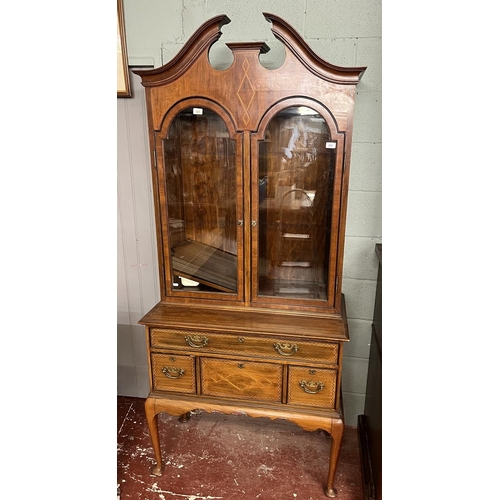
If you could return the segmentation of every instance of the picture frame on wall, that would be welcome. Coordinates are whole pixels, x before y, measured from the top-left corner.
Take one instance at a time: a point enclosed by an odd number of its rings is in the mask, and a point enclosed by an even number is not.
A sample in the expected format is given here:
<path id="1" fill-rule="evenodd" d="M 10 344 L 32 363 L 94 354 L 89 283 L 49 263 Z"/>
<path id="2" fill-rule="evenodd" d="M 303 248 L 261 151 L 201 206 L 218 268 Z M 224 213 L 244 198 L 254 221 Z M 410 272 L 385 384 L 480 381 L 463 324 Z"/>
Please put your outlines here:
<path id="1" fill-rule="evenodd" d="M 128 60 L 123 11 L 123 0 L 117 0 L 117 97 L 132 97 L 128 65 Z"/>

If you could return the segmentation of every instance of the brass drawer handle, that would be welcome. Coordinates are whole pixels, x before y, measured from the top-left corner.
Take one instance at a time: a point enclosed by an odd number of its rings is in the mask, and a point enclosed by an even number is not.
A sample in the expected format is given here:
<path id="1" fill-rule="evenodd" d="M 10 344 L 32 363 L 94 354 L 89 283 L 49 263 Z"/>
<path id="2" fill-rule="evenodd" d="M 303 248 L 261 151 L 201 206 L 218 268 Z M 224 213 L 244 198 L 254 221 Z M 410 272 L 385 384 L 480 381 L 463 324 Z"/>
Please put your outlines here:
<path id="1" fill-rule="evenodd" d="M 320 382 L 312 381 L 307 381 L 303 380 L 299 382 L 300 387 L 307 393 L 310 394 L 316 394 L 323 390 L 324 388 L 324 383 Z"/>
<path id="2" fill-rule="evenodd" d="M 188 344 L 192 347 L 196 348 L 200 348 L 205 347 L 208 343 L 209 339 L 206 337 L 198 335 L 195 335 L 191 336 L 186 336 L 185 339 Z"/>
<path id="3" fill-rule="evenodd" d="M 185 370 L 184 369 L 171 366 L 167 367 L 163 367 L 162 369 L 162 373 L 168 378 L 173 379 L 177 379 L 183 376 L 185 372 Z"/>
<path id="4" fill-rule="evenodd" d="M 274 347 L 279 354 L 285 356 L 290 356 L 297 352 L 299 347 L 295 344 L 287 343 L 276 343 L 275 342 Z"/>

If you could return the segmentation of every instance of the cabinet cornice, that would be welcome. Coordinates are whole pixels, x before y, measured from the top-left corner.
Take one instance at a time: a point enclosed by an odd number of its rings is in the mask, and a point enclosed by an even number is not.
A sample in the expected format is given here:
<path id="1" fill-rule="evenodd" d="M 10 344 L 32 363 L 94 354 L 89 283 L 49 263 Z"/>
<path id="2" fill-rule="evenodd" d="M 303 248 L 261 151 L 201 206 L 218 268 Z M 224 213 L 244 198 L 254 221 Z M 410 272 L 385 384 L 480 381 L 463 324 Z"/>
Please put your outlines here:
<path id="1" fill-rule="evenodd" d="M 297 32 L 287 23 L 276 15 L 268 13 L 263 13 L 266 20 L 272 23 L 271 30 L 276 38 L 282 42 L 308 70 L 317 76 L 333 83 L 344 85 L 356 85 L 359 81 L 366 67 L 342 67 L 331 64 L 324 60 L 315 53 Z"/>
<path id="2" fill-rule="evenodd" d="M 231 21 L 226 15 L 219 15 L 208 20 L 192 35 L 173 59 L 164 65 L 158 68 L 146 70 L 133 70 L 133 72 L 142 78 L 142 85 L 146 87 L 150 87 L 163 85 L 180 77 L 203 53 L 207 53 L 212 45 L 219 39 L 222 34 L 221 27 Z"/>

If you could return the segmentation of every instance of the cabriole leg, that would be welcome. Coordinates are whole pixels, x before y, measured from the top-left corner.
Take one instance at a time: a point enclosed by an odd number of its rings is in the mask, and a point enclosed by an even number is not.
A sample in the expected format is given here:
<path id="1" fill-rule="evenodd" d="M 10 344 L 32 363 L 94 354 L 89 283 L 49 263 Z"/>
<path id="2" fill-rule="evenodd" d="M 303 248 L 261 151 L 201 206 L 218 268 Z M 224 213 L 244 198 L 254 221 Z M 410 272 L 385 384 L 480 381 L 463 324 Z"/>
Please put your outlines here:
<path id="1" fill-rule="evenodd" d="M 155 408 L 155 398 L 147 398 L 145 404 L 145 412 L 154 451 L 155 457 L 157 463 L 152 470 L 152 474 L 157 476 L 161 476 L 162 472 L 162 462 L 160 444 L 159 438 L 158 421 L 158 414 Z"/>
<path id="2" fill-rule="evenodd" d="M 344 422 L 340 419 L 332 419 L 331 432 L 332 441 L 327 484 L 325 488 L 325 492 L 326 496 L 333 498 L 337 496 L 337 491 L 333 488 L 333 484 L 340 452 L 344 428 Z"/>

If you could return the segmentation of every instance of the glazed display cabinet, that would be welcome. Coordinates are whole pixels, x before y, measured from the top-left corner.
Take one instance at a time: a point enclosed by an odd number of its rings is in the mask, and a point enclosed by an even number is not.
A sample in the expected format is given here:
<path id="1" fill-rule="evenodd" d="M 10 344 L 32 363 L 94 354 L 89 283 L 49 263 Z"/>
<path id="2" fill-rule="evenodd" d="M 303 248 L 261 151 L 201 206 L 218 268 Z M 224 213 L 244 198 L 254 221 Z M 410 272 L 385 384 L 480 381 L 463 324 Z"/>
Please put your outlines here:
<path id="1" fill-rule="evenodd" d="M 163 467 L 158 431 L 158 415 L 161 411 L 186 420 L 193 409 L 290 420 L 308 431 L 323 429 L 333 437 L 325 494 L 334 497 L 333 483 L 343 432 L 341 386 L 343 342 L 349 341 L 345 303 L 341 287 L 349 169 L 356 85 L 365 68 L 345 68 L 332 65 L 315 55 L 294 29 L 275 15 L 265 14 L 273 33 L 285 45 L 285 61 L 278 69 L 265 69 L 258 57 L 269 50 L 265 42 L 228 43 L 234 60 L 228 69 L 218 70 L 211 66 L 208 52 L 229 20 L 224 14 L 210 19 L 195 32 L 176 57 L 160 68 L 136 71 L 145 87 L 150 141 L 161 301 L 139 321 L 145 326 L 150 366 L 150 393 L 145 407 L 157 464 L 152 471 L 160 476 Z"/>

